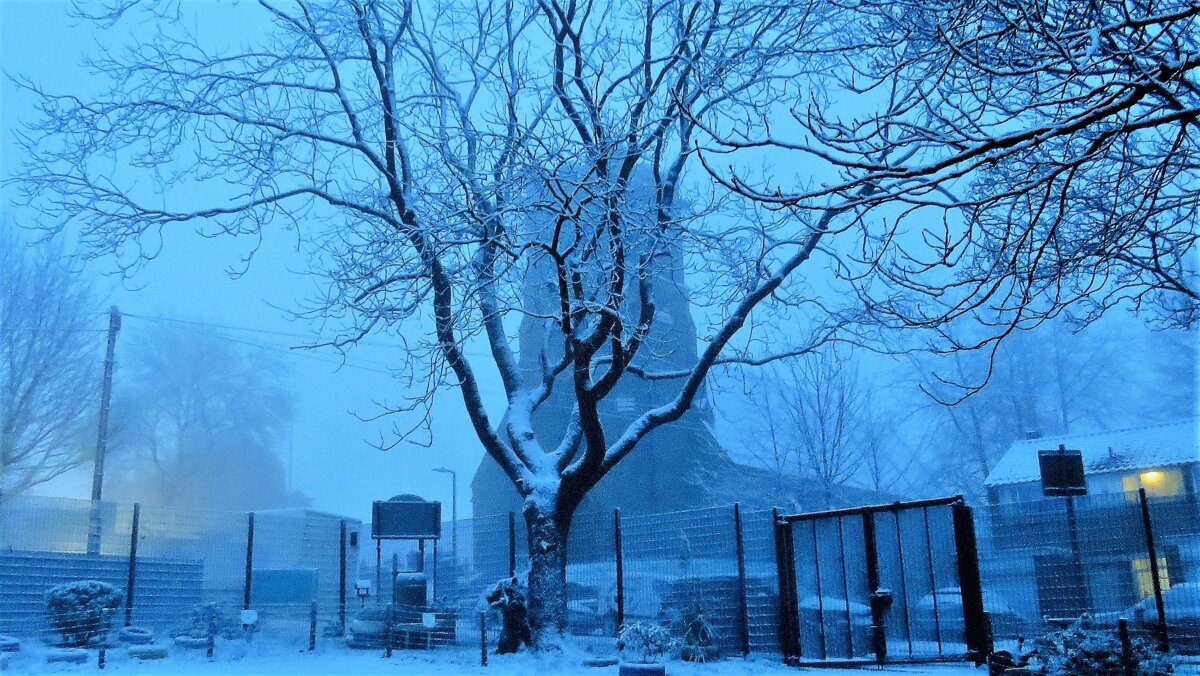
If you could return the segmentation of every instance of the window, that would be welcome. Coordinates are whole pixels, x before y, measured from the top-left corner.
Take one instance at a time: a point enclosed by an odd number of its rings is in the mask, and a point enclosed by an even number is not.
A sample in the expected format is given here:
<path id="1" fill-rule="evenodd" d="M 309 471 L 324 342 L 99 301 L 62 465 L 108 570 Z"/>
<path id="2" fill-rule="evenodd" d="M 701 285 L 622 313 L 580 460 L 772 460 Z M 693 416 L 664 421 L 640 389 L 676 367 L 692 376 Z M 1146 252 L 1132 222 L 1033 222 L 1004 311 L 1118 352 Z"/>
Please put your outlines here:
<path id="1" fill-rule="evenodd" d="M 1180 495 L 1183 491 L 1183 480 L 1182 473 L 1179 468 L 1168 468 L 1164 469 L 1149 469 L 1133 474 L 1122 475 L 1122 489 L 1127 493 L 1134 493 L 1140 488 L 1145 488 L 1147 494 L 1153 496 L 1173 496 Z"/>
<path id="2" fill-rule="evenodd" d="M 1146 557 L 1132 560 L 1132 566 L 1139 598 L 1145 598 L 1154 594 L 1153 579 L 1151 575 L 1150 559 Z M 1171 588 L 1170 579 L 1168 571 L 1168 558 L 1161 555 L 1158 559 L 1158 573 L 1160 588 L 1165 591 Z"/>

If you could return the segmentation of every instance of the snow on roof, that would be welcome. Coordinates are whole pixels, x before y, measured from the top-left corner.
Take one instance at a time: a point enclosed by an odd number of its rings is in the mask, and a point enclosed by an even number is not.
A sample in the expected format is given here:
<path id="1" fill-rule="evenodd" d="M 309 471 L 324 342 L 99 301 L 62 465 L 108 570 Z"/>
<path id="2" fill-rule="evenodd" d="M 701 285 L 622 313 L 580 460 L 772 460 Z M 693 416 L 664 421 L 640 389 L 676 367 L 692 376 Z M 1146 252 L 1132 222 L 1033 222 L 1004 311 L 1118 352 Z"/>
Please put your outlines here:
<path id="1" fill-rule="evenodd" d="M 1085 434 L 1074 434 L 1015 441 L 1009 448 L 985 480 L 985 486 L 992 486 L 1040 480 L 1038 450 L 1059 448 L 1060 443 L 1070 449 L 1082 450 L 1085 472 L 1092 473 L 1140 469 L 1158 466 L 1175 465 L 1200 461 L 1200 417 L 1168 423 Z"/>

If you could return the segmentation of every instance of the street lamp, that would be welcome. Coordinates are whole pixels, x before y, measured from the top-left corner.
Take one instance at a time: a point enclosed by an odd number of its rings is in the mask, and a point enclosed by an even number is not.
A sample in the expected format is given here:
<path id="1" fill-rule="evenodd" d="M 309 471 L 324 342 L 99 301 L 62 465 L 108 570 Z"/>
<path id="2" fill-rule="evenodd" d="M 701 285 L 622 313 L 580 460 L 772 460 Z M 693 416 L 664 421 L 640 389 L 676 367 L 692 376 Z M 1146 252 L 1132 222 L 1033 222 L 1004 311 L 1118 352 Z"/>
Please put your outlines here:
<path id="1" fill-rule="evenodd" d="M 445 467 L 434 468 L 433 472 L 449 474 L 451 478 L 452 486 L 451 514 L 452 524 L 452 557 L 456 568 L 458 564 L 457 547 L 457 529 L 456 525 L 457 519 L 457 476 L 455 471 Z"/>

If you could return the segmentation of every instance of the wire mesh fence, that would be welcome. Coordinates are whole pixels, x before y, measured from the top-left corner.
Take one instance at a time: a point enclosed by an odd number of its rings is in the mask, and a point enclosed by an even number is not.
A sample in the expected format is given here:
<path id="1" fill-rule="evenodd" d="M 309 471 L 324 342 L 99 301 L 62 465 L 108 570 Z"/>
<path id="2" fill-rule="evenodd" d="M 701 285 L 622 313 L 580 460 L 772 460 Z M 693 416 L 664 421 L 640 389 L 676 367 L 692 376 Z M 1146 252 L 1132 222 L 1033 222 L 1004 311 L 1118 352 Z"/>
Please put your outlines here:
<path id="1" fill-rule="evenodd" d="M 1036 636 L 1075 619 L 1092 627 L 1115 630 L 1119 618 L 1129 620 L 1131 630 L 1152 643 L 1165 643 L 1177 653 L 1200 653 L 1200 558 L 1196 543 L 1200 530 L 1200 515 L 1194 495 L 1146 496 L 1143 491 L 1045 499 L 989 505 L 978 512 L 978 524 L 986 605 L 997 643 L 1012 642 L 1019 636 Z"/>
<path id="2" fill-rule="evenodd" d="M 0 633 L 33 638 L 52 645 L 86 646 L 101 641 L 101 628 L 110 627 L 124 636 L 142 630 L 173 638 L 183 647 L 205 648 L 211 632 L 225 638 L 245 638 L 257 633 L 302 646 L 311 643 L 316 632 L 326 635 L 339 632 L 343 621 L 342 602 L 356 575 L 358 555 L 346 536 L 358 523 L 305 509 L 246 514 L 210 512 L 16 495 L 0 498 Z M 243 616 L 244 609 L 253 609 L 253 616 Z"/>
<path id="3" fill-rule="evenodd" d="M 523 518 L 506 514 L 447 522 L 437 542 L 373 542 L 360 522 L 309 510 L 223 513 L 24 496 L 0 498 L 0 632 L 61 645 L 95 642 L 94 623 L 140 627 L 202 647 L 212 633 L 229 638 L 279 641 L 302 648 L 315 640 L 350 638 L 352 647 L 425 649 L 450 645 L 477 650 L 481 639 L 493 646 L 502 620 L 485 599 L 499 580 L 526 572 L 528 541 Z M 1018 636 L 1032 638 L 1074 617 L 1104 628 L 1126 618 L 1136 634 L 1181 653 L 1200 653 L 1200 514 L 1194 497 L 1127 493 L 1026 501 L 977 507 L 975 513 L 985 607 L 997 646 L 1009 648 Z M 714 652 L 781 654 L 779 553 L 773 511 L 724 506 L 665 514 L 579 513 L 569 538 L 566 631 L 580 639 L 610 646 L 621 625 L 639 621 L 669 625 L 680 634 L 697 615 L 713 630 Z M 963 623 L 955 557 L 942 508 L 875 514 L 879 585 L 893 595 L 886 625 L 890 650 L 903 656 L 961 654 Z M 797 524 L 791 563 L 803 572 L 795 584 L 803 653 L 833 659 L 871 655 L 861 519 L 834 519 Z M 55 613 L 47 595 L 53 587 L 93 579 L 116 591 L 102 617 Z M 247 607 L 256 615 L 253 634 L 242 624 Z"/>

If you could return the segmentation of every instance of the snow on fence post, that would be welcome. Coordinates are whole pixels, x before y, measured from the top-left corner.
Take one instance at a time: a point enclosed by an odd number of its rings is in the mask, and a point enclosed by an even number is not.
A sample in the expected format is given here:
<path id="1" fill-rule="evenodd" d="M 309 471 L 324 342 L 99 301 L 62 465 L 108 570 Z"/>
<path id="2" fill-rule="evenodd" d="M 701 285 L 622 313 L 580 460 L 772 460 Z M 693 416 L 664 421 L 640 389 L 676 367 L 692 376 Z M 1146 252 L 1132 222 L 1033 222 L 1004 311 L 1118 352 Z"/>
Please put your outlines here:
<path id="1" fill-rule="evenodd" d="M 1154 593 L 1157 617 L 1157 635 L 1159 651 L 1166 652 L 1170 649 L 1166 622 L 1164 601 L 1161 586 L 1157 551 L 1145 488 L 1139 488 L 1138 492 L 1141 511 L 1142 521 L 1148 556 L 1152 587 Z"/>
<path id="2" fill-rule="evenodd" d="M 345 633 L 346 623 L 346 586 L 347 564 L 347 525 L 346 520 L 342 519 L 339 525 L 339 586 L 338 597 L 339 601 L 338 622 L 338 634 L 341 635 Z"/>
<path id="3" fill-rule="evenodd" d="M 243 602 L 243 610 L 249 610 L 251 602 L 251 584 L 253 564 L 253 546 L 255 522 L 255 512 L 248 512 L 246 547 L 244 589 Z"/>
<path id="4" fill-rule="evenodd" d="M 308 651 L 313 652 L 315 651 L 317 630 L 317 602 L 314 598 L 311 603 L 310 612 L 309 634 Z"/>
<path id="5" fill-rule="evenodd" d="M 516 573 L 516 536 L 515 513 L 511 511 L 508 514 L 509 563 L 509 577 L 515 577 Z"/>
<path id="6" fill-rule="evenodd" d="M 779 611 L 778 616 L 780 649 L 785 664 L 794 664 L 800 657 L 800 652 L 798 618 L 794 618 L 796 594 L 793 582 L 794 570 L 794 557 L 789 550 L 789 533 L 791 526 L 781 521 L 778 508 L 773 508 L 771 516 L 773 529 L 779 597 Z"/>
<path id="7" fill-rule="evenodd" d="M 735 502 L 733 506 L 733 516 L 739 590 L 738 599 L 739 623 L 739 639 L 743 655 L 750 655 L 749 625 L 748 608 L 746 586 L 746 571 L 742 522 L 739 503 Z"/>
<path id="8" fill-rule="evenodd" d="M 486 612 L 482 611 L 479 614 L 480 648 L 480 652 L 481 666 L 485 668 L 488 664 L 486 640 Z"/>
<path id="9" fill-rule="evenodd" d="M 140 512 L 140 503 L 134 503 L 132 515 L 131 532 L 128 560 L 127 591 L 126 589 L 124 626 L 129 627 L 132 623 L 132 615 L 135 589 L 136 573 L 137 548 L 139 536 Z"/>
<path id="10" fill-rule="evenodd" d="M 624 622 L 624 581 L 623 558 L 620 511 L 618 507 L 614 511 L 614 554 L 616 569 L 616 615 L 615 630 L 618 637 Z"/>

